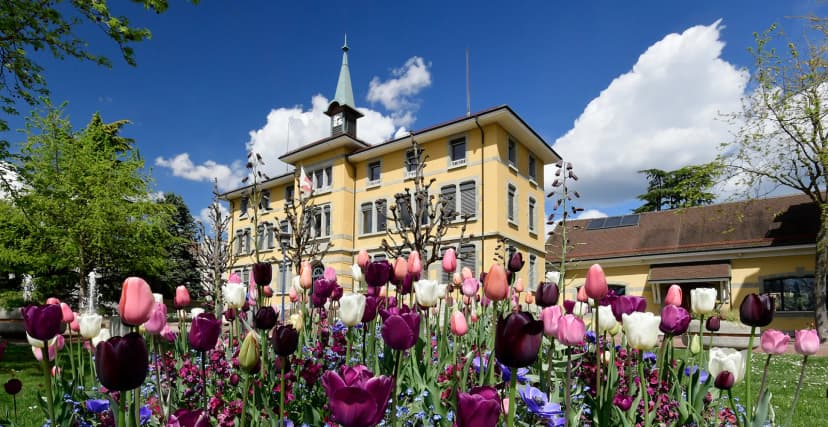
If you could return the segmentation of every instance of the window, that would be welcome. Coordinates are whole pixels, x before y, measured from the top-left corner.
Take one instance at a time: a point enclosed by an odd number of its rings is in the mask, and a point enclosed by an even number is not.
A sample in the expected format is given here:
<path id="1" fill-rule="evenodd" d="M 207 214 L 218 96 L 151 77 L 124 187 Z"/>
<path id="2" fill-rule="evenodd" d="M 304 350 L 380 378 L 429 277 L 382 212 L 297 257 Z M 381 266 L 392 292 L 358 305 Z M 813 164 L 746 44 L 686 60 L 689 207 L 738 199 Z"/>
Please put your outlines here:
<path id="1" fill-rule="evenodd" d="M 380 161 L 376 161 L 368 164 L 368 171 L 367 176 L 368 180 L 367 185 L 370 186 L 375 185 L 379 185 L 381 178 L 381 165 Z"/>
<path id="2" fill-rule="evenodd" d="M 534 181 L 537 181 L 537 171 L 536 160 L 534 156 L 530 155 L 529 154 L 528 161 L 528 170 L 529 178 Z"/>
<path id="3" fill-rule="evenodd" d="M 460 211 L 462 215 L 470 217 L 476 217 L 476 185 L 474 181 L 467 181 L 460 184 L 461 202 L 460 207 Z"/>
<path id="4" fill-rule="evenodd" d="M 472 275 L 476 277 L 476 267 L 477 263 L 476 254 L 476 246 L 472 244 L 465 244 L 467 245 L 462 245 L 459 249 L 458 255 L 461 260 L 462 267 L 466 267 L 470 269 L 472 273 Z"/>
<path id="5" fill-rule="evenodd" d="M 238 230 L 236 231 L 235 244 L 235 253 L 237 254 L 241 254 L 243 249 L 244 230 Z"/>
<path id="6" fill-rule="evenodd" d="M 514 222 L 516 217 L 515 213 L 516 211 L 516 206 L 515 202 L 516 192 L 517 191 L 515 186 L 510 183 L 507 187 L 507 218 L 510 222 Z"/>
<path id="7" fill-rule="evenodd" d="M 626 287 L 625 285 L 617 284 L 609 284 L 608 286 L 608 290 L 613 292 L 618 296 L 622 296 L 626 295 Z"/>
<path id="8" fill-rule="evenodd" d="M 240 201 L 240 216 L 246 216 L 249 208 L 249 198 L 247 197 L 242 197 Z"/>
<path id="9" fill-rule="evenodd" d="M 290 237 L 291 229 L 290 224 L 288 220 L 281 220 L 279 224 L 279 230 L 281 234 L 279 237 L 280 241 L 280 247 L 285 247 L 290 245 L 291 235 Z"/>
<path id="10" fill-rule="evenodd" d="M 313 214 L 313 221 L 312 226 L 313 236 L 317 238 L 330 236 L 331 232 L 331 207 L 329 203 L 324 205 L 315 207 Z"/>
<path id="11" fill-rule="evenodd" d="M 368 202 L 361 204 L 362 234 L 366 234 L 386 231 L 387 224 L 386 215 L 386 201 L 383 199 L 372 202 Z"/>
<path id="12" fill-rule="evenodd" d="M 258 250 L 264 250 L 266 246 L 266 235 L 265 226 L 264 224 L 260 224 L 257 228 L 257 243 L 256 241 L 257 246 L 256 246 Z"/>
<path id="13" fill-rule="evenodd" d="M 270 249 L 274 248 L 275 239 L 275 234 L 274 225 L 270 223 L 265 223 L 266 233 L 266 248 Z"/>
<path id="14" fill-rule="evenodd" d="M 429 205 L 429 198 L 427 194 L 422 194 L 422 199 L 413 194 L 400 193 L 396 195 L 397 217 L 402 227 L 406 228 L 412 226 L 413 222 L 413 218 L 419 218 L 422 225 L 428 224 L 429 219 L 428 215 Z"/>
<path id="15" fill-rule="evenodd" d="M 528 206 L 528 226 L 529 230 L 533 232 L 535 231 L 536 201 L 533 197 L 529 197 Z"/>
<path id="16" fill-rule="evenodd" d="M 517 167 L 517 145 L 515 141 L 510 138 L 508 141 L 508 161 L 511 166 Z"/>
<path id="17" fill-rule="evenodd" d="M 528 271 L 528 279 L 527 288 L 532 288 L 537 282 L 537 257 L 533 254 L 529 254 Z"/>
<path id="18" fill-rule="evenodd" d="M 294 189 L 293 185 L 289 185 L 285 187 L 284 196 L 285 194 L 285 202 L 288 204 L 292 204 L 292 203 L 294 199 Z"/>
<path id="19" fill-rule="evenodd" d="M 405 167 L 405 178 L 413 178 L 416 174 L 418 159 L 415 150 L 411 149 L 406 152 Z"/>
<path id="20" fill-rule="evenodd" d="M 247 253 L 251 252 L 251 231 L 249 228 L 244 230 L 243 234 L 242 243 L 243 241 L 242 250 L 243 253 Z"/>
<path id="21" fill-rule="evenodd" d="M 314 188 L 316 190 L 329 190 L 332 185 L 332 166 L 328 166 L 312 171 L 310 174 L 312 177 Z"/>
<path id="22" fill-rule="evenodd" d="M 801 276 L 799 277 L 784 277 L 765 279 L 763 284 L 764 291 L 773 296 L 775 301 L 776 311 L 815 311 L 815 302 L 814 293 L 815 281 L 814 276 Z"/>
<path id="23" fill-rule="evenodd" d="M 376 232 L 385 232 L 387 228 L 386 200 L 382 199 L 374 202 L 375 207 L 376 217 Z"/>
<path id="24" fill-rule="evenodd" d="M 364 203 L 361 205 L 362 217 L 362 233 L 365 234 L 372 233 L 373 231 L 372 221 L 373 217 L 373 203 Z"/>
<path id="25" fill-rule="evenodd" d="M 448 185 L 441 188 L 441 196 L 444 202 L 444 219 L 451 221 L 455 220 L 457 216 L 456 207 L 456 185 Z"/>
<path id="26" fill-rule="evenodd" d="M 271 191 L 269 190 L 263 190 L 261 193 L 261 198 L 260 205 L 261 209 L 265 210 L 269 210 L 270 208 Z"/>
<path id="27" fill-rule="evenodd" d="M 465 165 L 466 161 L 466 141 L 465 137 L 461 137 L 450 141 L 450 162 L 449 167 L 454 167 L 458 166 Z"/>
<path id="28" fill-rule="evenodd" d="M 379 253 L 381 254 L 376 254 L 372 256 L 372 261 L 378 261 L 387 260 L 387 256 L 383 253 Z"/>
<path id="29" fill-rule="evenodd" d="M 412 216 L 410 197 L 399 196 L 397 199 L 397 217 L 399 221 L 403 227 L 410 227 L 412 224 Z"/>

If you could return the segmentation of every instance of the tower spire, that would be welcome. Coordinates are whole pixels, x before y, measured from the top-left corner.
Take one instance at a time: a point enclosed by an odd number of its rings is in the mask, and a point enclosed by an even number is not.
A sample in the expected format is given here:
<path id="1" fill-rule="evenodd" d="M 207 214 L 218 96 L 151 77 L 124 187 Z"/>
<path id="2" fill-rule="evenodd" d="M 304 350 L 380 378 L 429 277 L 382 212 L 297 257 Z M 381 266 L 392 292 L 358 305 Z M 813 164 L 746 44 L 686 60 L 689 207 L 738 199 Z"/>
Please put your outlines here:
<path id="1" fill-rule="evenodd" d="M 355 109 L 355 105 L 351 81 L 348 60 L 348 54 L 349 48 L 347 42 L 347 35 L 346 33 L 344 44 L 342 48 L 343 54 L 342 59 L 342 63 L 338 81 L 334 98 L 331 102 L 337 102 L 341 105 L 347 105 Z"/>

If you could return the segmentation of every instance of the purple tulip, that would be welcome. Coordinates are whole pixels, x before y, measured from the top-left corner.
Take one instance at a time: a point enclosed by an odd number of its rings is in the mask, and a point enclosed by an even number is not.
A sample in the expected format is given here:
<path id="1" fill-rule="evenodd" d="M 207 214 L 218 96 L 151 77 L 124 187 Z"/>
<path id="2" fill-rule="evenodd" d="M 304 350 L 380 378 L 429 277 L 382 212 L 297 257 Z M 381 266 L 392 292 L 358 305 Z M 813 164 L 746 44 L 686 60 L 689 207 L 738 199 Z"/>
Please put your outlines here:
<path id="1" fill-rule="evenodd" d="M 61 306 L 53 304 L 39 306 L 31 305 L 21 309 L 22 316 L 24 320 L 25 328 L 28 335 L 35 339 L 47 342 L 57 335 L 61 330 L 61 322 L 63 318 Z"/>
<path id="2" fill-rule="evenodd" d="M 763 327 L 769 325 L 773 319 L 775 308 L 773 297 L 767 294 L 758 295 L 753 293 L 746 296 L 740 307 L 740 319 L 743 324 L 754 327 Z"/>
<path id="3" fill-rule="evenodd" d="M 623 411 L 629 410 L 632 405 L 633 400 L 631 396 L 627 395 L 616 395 L 613 399 L 613 404 L 617 407 Z"/>
<path id="4" fill-rule="evenodd" d="M 729 371 L 724 370 L 720 372 L 715 379 L 714 384 L 716 388 L 723 390 L 728 390 L 732 388 L 734 384 L 735 380 L 734 374 Z"/>
<path id="5" fill-rule="evenodd" d="M 517 272 L 521 270 L 525 263 L 522 253 L 515 251 L 511 256 L 508 263 L 508 270 L 512 272 Z"/>
<path id="6" fill-rule="evenodd" d="M 575 301 L 573 300 L 565 300 L 563 304 L 564 309 L 565 313 L 563 314 L 572 314 L 575 306 Z"/>
<path id="7" fill-rule="evenodd" d="M 397 293 L 401 295 L 406 295 L 411 293 L 413 289 L 413 282 L 415 281 L 413 273 L 406 273 L 402 280 L 397 284 Z"/>
<path id="8" fill-rule="evenodd" d="M 707 319 L 706 324 L 706 328 L 708 331 L 715 332 L 719 331 L 719 330 L 721 326 L 721 321 L 720 317 L 716 316 L 712 316 Z"/>
<path id="9" fill-rule="evenodd" d="M 644 297 L 636 296 L 628 296 L 624 295 L 617 298 L 611 305 L 612 311 L 617 321 L 621 323 L 623 314 L 630 314 L 634 312 L 646 312 L 646 300 Z"/>
<path id="10" fill-rule="evenodd" d="M 495 353 L 498 360 L 505 365 L 511 368 L 516 368 L 529 366 L 536 361 L 543 335 L 543 322 L 539 320 L 534 320 L 532 315 L 527 312 L 513 312 L 506 317 L 498 320 L 495 338 Z"/>
<path id="11" fill-rule="evenodd" d="M 376 317 L 378 313 L 378 298 L 374 296 L 366 296 L 365 309 L 363 313 L 362 322 L 363 324 L 373 321 Z"/>
<path id="12" fill-rule="evenodd" d="M 344 289 L 341 285 L 337 284 L 336 284 L 333 289 L 331 293 L 330 298 L 332 301 L 339 301 L 342 297 L 344 294 Z"/>
<path id="13" fill-rule="evenodd" d="M 265 262 L 259 262 L 254 264 L 252 268 L 253 276 L 256 285 L 261 286 L 266 286 L 270 284 L 272 279 L 272 264 Z"/>
<path id="14" fill-rule="evenodd" d="M 364 366 L 360 365 L 352 367 L 344 366 L 341 375 L 334 371 L 326 371 L 322 376 L 322 383 L 327 395 L 333 419 L 344 427 L 369 427 L 377 425 L 383 418 L 394 384 L 393 380 L 387 376 L 380 376 L 376 377 Z"/>
<path id="15" fill-rule="evenodd" d="M 19 393 L 22 389 L 22 382 L 16 378 L 11 378 L 4 384 L 4 388 L 7 393 L 11 395 L 15 395 Z"/>
<path id="16" fill-rule="evenodd" d="M 559 295 L 559 289 L 557 283 L 547 282 L 541 282 L 535 293 L 536 304 L 541 307 L 547 307 L 555 305 L 558 303 Z"/>
<path id="17" fill-rule="evenodd" d="M 387 284 L 393 272 L 393 268 L 387 260 L 381 260 L 377 261 L 374 261 L 368 264 L 365 269 L 365 280 L 368 286 L 374 287 L 378 288 Z"/>
<path id="18" fill-rule="evenodd" d="M 458 396 L 457 416 L 455 421 L 457 427 L 492 427 L 496 426 L 500 416 L 501 410 L 501 402 L 497 391 L 494 387 L 488 386 L 470 388 L 468 393 L 459 393 Z"/>
<path id="19" fill-rule="evenodd" d="M 256 328 L 262 330 L 269 330 L 273 328 L 276 324 L 278 320 L 278 315 L 273 307 L 269 306 L 266 306 L 259 309 L 256 313 L 254 319 L 254 323 Z"/>
<path id="20" fill-rule="evenodd" d="M 95 349 L 95 364 L 99 381 L 102 385 L 111 390 L 120 391 L 132 390 L 140 386 L 146 378 L 148 370 L 148 354 L 145 341 L 140 334 L 133 332 L 123 336 L 115 336 L 106 341 L 100 342 Z"/>
<path id="21" fill-rule="evenodd" d="M 327 300 L 332 294 L 338 282 L 323 278 L 319 278 L 314 283 L 313 292 L 311 296 L 311 300 L 314 306 L 315 307 L 320 308 L 324 306 Z"/>
<path id="22" fill-rule="evenodd" d="M 226 320 L 230 322 L 232 322 L 236 317 L 236 310 L 232 308 L 228 308 L 228 309 L 224 311 L 223 315 Z"/>
<path id="23" fill-rule="evenodd" d="M 188 340 L 191 347 L 198 351 L 209 351 L 215 347 L 219 336 L 221 332 L 221 321 L 217 319 L 212 313 L 201 313 L 193 319 L 190 328 Z"/>
<path id="24" fill-rule="evenodd" d="M 613 302 L 619 298 L 619 297 L 613 289 L 610 289 L 604 297 L 599 300 L 599 305 L 602 306 L 611 306 Z"/>
<path id="25" fill-rule="evenodd" d="M 292 325 L 289 324 L 285 325 L 281 325 L 274 330 L 271 339 L 271 343 L 275 353 L 279 356 L 287 357 L 295 353 L 298 347 L 299 335 Z"/>
<path id="26" fill-rule="evenodd" d="M 177 409 L 170 417 L 167 427 L 211 427 L 209 414 L 202 409 L 195 410 L 181 409 Z"/>
<path id="27" fill-rule="evenodd" d="M 662 310 L 659 328 L 665 334 L 674 336 L 682 334 L 686 332 L 689 326 L 691 319 L 690 313 L 685 309 L 679 306 L 671 305 L 665 305 Z"/>
<path id="28" fill-rule="evenodd" d="M 390 307 L 386 309 L 380 309 L 380 315 L 383 320 L 381 334 L 385 342 L 393 349 L 402 351 L 413 347 L 416 343 L 419 337 L 420 317 L 418 313 L 409 309 L 408 305 L 403 305 L 402 308 L 396 307 Z"/>

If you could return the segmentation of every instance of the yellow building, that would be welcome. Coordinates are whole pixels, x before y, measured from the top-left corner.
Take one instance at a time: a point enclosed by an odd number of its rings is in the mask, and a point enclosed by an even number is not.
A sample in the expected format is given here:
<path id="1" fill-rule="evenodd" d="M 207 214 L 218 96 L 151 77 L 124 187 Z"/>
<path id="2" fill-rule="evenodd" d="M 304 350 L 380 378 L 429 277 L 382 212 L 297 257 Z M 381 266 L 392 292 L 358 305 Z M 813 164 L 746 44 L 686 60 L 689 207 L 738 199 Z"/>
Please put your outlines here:
<path id="1" fill-rule="evenodd" d="M 456 249 L 466 259 L 458 263 L 472 269 L 476 275 L 491 265 L 499 239 L 524 254 L 526 265 L 520 273 L 524 280 L 538 281 L 542 278 L 545 252 L 544 166 L 561 159 L 544 140 L 508 106 L 496 107 L 413 132 L 404 137 L 373 145 L 359 139 L 357 124 L 361 114 L 355 109 L 349 74 L 346 45 L 335 97 L 326 112 L 331 118 L 331 136 L 307 144 L 280 156 L 280 160 L 306 172 L 313 188 L 311 199 L 317 209 L 313 219 L 312 231 L 322 245 L 334 244 L 321 261 L 321 266 L 334 268 L 342 285 L 349 291 L 351 284 L 351 267 L 359 250 L 366 249 L 375 259 L 389 256 L 380 249 L 382 240 L 395 226 L 390 217 L 390 207 L 396 203 L 395 195 L 413 187 L 417 164 L 411 142 L 415 140 L 428 156 L 422 173 L 426 182 L 434 179 L 429 195 L 451 198 L 457 226 L 450 229 L 443 240 L 444 245 L 458 246 L 460 216 L 468 216 L 465 236 L 474 236 Z M 237 257 L 230 271 L 237 272 L 246 282 L 253 262 L 253 245 L 258 245 L 261 259 L 274 263 L 273 288 L 284 292 L 278 266 L 283 260 L 278 233 L 291 231 L 285 220 L 285 202 L 299 199 L 298 173 L 290 172 L 259 184 L 263 195 L 257 225 L 253 222 L 249 186 L 224 193 L 223 198 L 229 202 L 231 215 L 230 234 L 234 239 L 233 250 Z M 436 261 L 423 276 L 444 280 L 440 264 Z M 283 275 L 288 281 L 292 273 Z M 313 268 L 318 275 L 322 268 Z"/>
<path id="2" fill-rule="evenodd" d="M 737 320 L 739 305 L 748 293 L 770 293 L 775 297 L 776 315 L 769 327 L 789 331 L 806 327 L 814 321 L 814 285 L 815 245 L 819 222 L 819 208 L 803 194 L 699 207 L 585 220 L 569 221 L 567 228 L 568 249 L 566 271 L 567 297 L 572 298 L 576 289 L 583 284 L 587 268 L 596 262 L 603 267 L 610 287 L 623 294 L 645 296 L 649 311 L 659 311 L 667 289 L 672 283 L 682 286 L 686 308 L 690 308 L 690 289 L 704 287 L 715 288 L 723 310 L 735 309 Z M 560 232 L 549 240 L 547 260 L 552 268 L 559 267 L 561 249 Z"/>

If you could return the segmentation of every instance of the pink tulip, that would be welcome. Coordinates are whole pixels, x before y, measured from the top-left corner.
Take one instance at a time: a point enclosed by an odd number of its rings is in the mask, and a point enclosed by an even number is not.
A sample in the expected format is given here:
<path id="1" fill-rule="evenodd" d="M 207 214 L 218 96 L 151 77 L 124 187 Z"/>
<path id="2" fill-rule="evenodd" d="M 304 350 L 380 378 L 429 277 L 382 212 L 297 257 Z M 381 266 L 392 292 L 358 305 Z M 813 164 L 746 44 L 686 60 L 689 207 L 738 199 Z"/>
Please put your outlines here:
<path id="1" fill-rule="evenodd" d="M 36 347 L 32 347 L 33 354 L 37 361 L 41 361 L 43 357 L 43 353 L 41 348 Z M 52 361 L 56 358 L 56 354 L 58 350 L 53 344 L 52 346 L 49 346 L 49 360 Z"/>
<path id="2" fill-rule="evenodd" d="M 68 304 L 61 302 L 60 305 L 62 313 L 62 322 L 65 323 L 71 323 L 74 319 L 75 318 L 74 314 L 72 310 L 69 306 Z"/>
<path id="3" fill-rule="evenodd" d="M 70 323 L 70 330 L 73 332 L 79 332 L 80 328 L 78 320 L 78 313 L 73 313 L 73 319 Z"/>
<path id="4" fill-rule="evenodd" d="M 664 304 L 667 305 L 682 306 L 683 294 L 681 287 L 676 284 L 674 284 L 669 287 L 666 296 L 664 300 Z"/>
<path id="5" fill-rule="evenodd" d="M 263 293 L 265 297 L 269 297 L 268 298 L 273 296 L 273 291 L 271 286 L 270 285 L 266 285 L 263 289 Z"/>
<path id="6" fill-rule="evenodd" d="M 407 260 L 403 257 L 397 257 L 394 266 L 394 276 L 398 282 L 402 282 L 405 278 L 408 273 L 408 264 Z"/>
<path id="7" fill-rule="evenodd" d="M 387 297 L 387 286 L 381 286 L 379 292 L 379 296 L 382 298 Z"/>
<path id="8" fill-rule="evenodd" d="M 122 322 L 127 325 L 139 325 L 146 322 L 149 318 L 152 312 L 155 302 L 152 292 L 148 283 L 139 277 L 129 277 L 124 282 L 122 286 L 122 292 L 118 309 Z"/>
<path id="9" fill-rule="evenodd" d="M 241 278 L 237 273 L 233 273 L 229 276 L 228 281 L 228 283 L 233 283 L 238 284 L 242 283 Z"/>
<path id="10" fill-rule="evenodd" d="M 62 369 L 61 368 L 57 366 L 53 366 L 51 370 L 51 373 L 52 377 L 55 377 L 61 374 L 62 373 Z"/>
<path id="11" fill-rule="evenodd" d="M 334 282 L 337 281 L 336 270 L 332 267 L 326 267 L 324 270 L 323 274 L 323 278 L 326 280 Z"/>
<path id="12" fill-rule="evenodd" d="M 770 354 L 783 354 L 787 349 L 790 339 L 789 335 L 774 329 L 767 329 L 761 334 L 760 341 L 761 347 L 764 352 Z"/>
<path id="13" fill-rule="evenodd" d="M 525 296 L 525 300 L 526 304 L 534 304 L 535 302 L 535 298 L 533 294 L 529 293 Z"/>
<path id="14" fill-rule="evenodd" d="M 169 324 L 165 324 L 160 334 L 160 336 L 169 342 L 174 342 L 176 338 L 177 334 L 173 332 L 169 326 Z"/>
<path id="15" fill-rule="evenodd" d="M 474 323 L 478 322 L 479 318 L 479 316 L 478 315 L 473 313 L 470 317 L 470 320 Z"/>
<path id="16" fill-rule="evenodd" d="M 408 273 L 413 275 L 419 277 L 422 272 L 422 267 L 421 258 L 419 252 L 415 250 L 410 253 L 408 259 Z"/>
<path id="17" fill-rule="evenodd" d="M 463 279 L 460 273 L 455 272 L 452 276 L 452 283 L 457 287 L 461 286 L 463 282 Z"/>
<path id="18" fill-rule="evenodd" d="M 799 330 L 795 331 L 795 351 L 800 354 L 805 355 L 813 355 L 820 349 L 820 339 L 815 329 L 808 329 L 806 330 Z"/>
<path id="19" fill-rule="evenodd" d="M 167 308 L 165 304 L 157 302 L 154 306 L 149 319 L 144 325 L 148 333 L 155 335 L 159 335 L 167 323 Z"/>
<path id="20" fill-rule="evenodd" d="M 587 302 L 589 297 L 588 296 L 586 290 L 586 286 L 582 286 L 578 288 L 577 297 L 577 301 L 582 302 Z"/>
<path id="21" fill-rule="evenodd" d="M 579 317 L 571 314 L 564 315 L 559 319 L 557 333 L 556 335 L 558 340 L 565 345 L 569 346 L 576 345 L 580 345 L 583 343 L 586 330 L 583 320 Z"/>
<path id="22" fill-rule="evenodd" d="M 60 304 L 60 300 L 58 298 L 54 297 L 50 297 L 46 299 L 46 304 L 51 305 L 58 305 Z"/>
<path id="23" fill-rule="evenodd" d="M 549 337 L 555 337 L 557 336 L 559 321 L 562 315 L 562 311 L 561 306 L 556 305 L 545 307 L 541 312 L 541 319 L 544 324 L 544 334 Z"/>
<path id="24" fill-rule="evenodd" d="M 502 265 L 496 263 L 491 266 L 484 280 L 484 294 L 489 299 L 495 301 L 500 301 L 506 299 L 508 296 L 509 288 L 505 270 Z"/>
<path id="25" fill-rule="evenodd" d="M 289 293 L 289 297 L 290 301 L 294 303 L 298 301 L 299 300 L 299 296 L 296 290 L 293 286 L 291 286 L 288 293 Z"/>
<path id="26" fill-rule="evenodd" d="M 445 252 L 443 256 L 442 263 L 442 267 L 444 272 L 455 272 L 457 265 L 457 260 L 455 250 L 452 248 L 448 248 Z"/>
<path id="27" fill-rule="evenodd" d="M 56 336 L 56 338 L 54 346 L 58 351 L 62 350 L 65 346 L 65 339 L 63 335 L 60 334 Z"/>
<path id="28" fill-rule="evenodd" d="M 461 291 L 463 295 L 471 297 L 477 295 L 479 288 L 479 283 L 477 279 L 473 277 L 469 277 L 471 278 L 464 279 L 461 286 Z"/>
<path id="29" fill-rule="evenodd" d="M 371 261 L 370 255 L 368 253 L 365 249 L 361 249 L 358 254 L 357 257 L 357 261 L 356 261 L 359 267 L 364 270 L 365 269 L 367 264 Z"/>
<path id="30" fill-rule="evenodd" d="M 589 267 L 586 275 L 585 284 L 582 288 L 586 288 L 586 295 L 591 298 L 597 301 L 604 297 L 608 292 L 608 287 L 605 274 L 602 268 L 599 264 L 594 264 Z"/>
<path id="31" fill-rule="evenodd" d="M 469 267 L 463 267 L 461 270 L 461 275 L 464 280 L 468 278 L 474 278 L 474 274 L 473 273 Z"/>
<path id="32" fill-rule="evenodd" d="M 514 286 L 514 290 L 517 292 L 523 292 L 524 290 L 523 278 L 518 278 L 515 282 Z"/>
<path id="33" fill-rule="evenodd" d="M 313 283 L 312 276 L 312 268 L 310 262 L 306 261 L 302 261 L 300 271 L 300 286 L 306 290 L 311 288 Z"/>
<path id="34" fill-rule="evenodd" d="M 191 302 L 191 298 L 188 289 L 183 285 L 179 285 L 176 289 L 174 300 L 175 308 L 183 308 L 189 306 Z"/>

